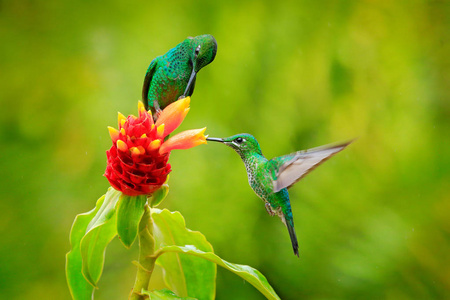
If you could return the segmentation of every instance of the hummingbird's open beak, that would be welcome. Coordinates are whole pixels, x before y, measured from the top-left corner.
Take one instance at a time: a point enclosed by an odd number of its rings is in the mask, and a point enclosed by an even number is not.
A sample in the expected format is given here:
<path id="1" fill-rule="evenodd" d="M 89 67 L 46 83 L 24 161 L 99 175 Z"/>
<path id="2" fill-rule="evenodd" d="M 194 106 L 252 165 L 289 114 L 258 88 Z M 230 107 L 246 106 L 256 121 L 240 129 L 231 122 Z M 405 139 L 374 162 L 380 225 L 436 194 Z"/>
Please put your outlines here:
<path id="1" fill-rule="evenodd" d="M 195 66 L 194 66 L 189 80 L 185 90 L 183 94 L 183 95 L 185 98 L 187 94 L 190 89 L 191 86 L 194 80 L 196 75 Z"/>
<path id="2" fill-rule="evenodd" d="M 225 142 L 223 140 L 223 139 L 220 138 L 208 137 L 205 139 L 208 141 L 222 142 L 221 143 Z"/>

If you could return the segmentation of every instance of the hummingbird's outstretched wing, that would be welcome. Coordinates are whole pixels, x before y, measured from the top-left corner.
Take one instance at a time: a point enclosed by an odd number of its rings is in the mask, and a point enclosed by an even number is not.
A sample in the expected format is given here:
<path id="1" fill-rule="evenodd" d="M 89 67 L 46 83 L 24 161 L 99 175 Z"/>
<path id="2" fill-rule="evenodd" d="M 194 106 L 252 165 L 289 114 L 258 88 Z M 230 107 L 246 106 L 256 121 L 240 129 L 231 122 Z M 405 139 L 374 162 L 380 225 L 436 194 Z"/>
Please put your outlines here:
<path id="1" fill-rule="evenodd" d="M 328 145 L 306 150 L 295 152 L 284 156 L 272 158 L 269 162 L 276 166 L 275 171 L 272 176 L 274 192 L 277 192 L 284 188 L 289 188 L 311 171 L 329 158 L 342 150 L 352 142 L 352 141 L 347 142 L 335 145 Z"/>
<path id="2" fill-rule="evenodd" d="M 144 104 L 146 110 L 148 110 L 149 103 L 148 102 L 148 94 L 151 82 L 154 74 L 156 70 L 157 62 L 158 58 L 154 58 L 151 62 L 147 70 L 144 81 L 143 85 L 142 94 L 142 100 Z"/>

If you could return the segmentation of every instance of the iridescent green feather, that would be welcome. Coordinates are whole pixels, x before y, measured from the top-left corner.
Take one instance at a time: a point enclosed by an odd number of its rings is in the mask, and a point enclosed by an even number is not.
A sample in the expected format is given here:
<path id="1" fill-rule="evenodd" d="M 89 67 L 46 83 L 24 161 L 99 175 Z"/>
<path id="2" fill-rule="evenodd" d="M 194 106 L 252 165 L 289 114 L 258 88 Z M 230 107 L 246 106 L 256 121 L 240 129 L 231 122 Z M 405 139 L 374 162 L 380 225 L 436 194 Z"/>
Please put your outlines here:
<path id="1" fill-rule="evenodd" d="M 154 114 L 158 109 L 162 109 L 182 96 L 191 96 L 194 90 L 197 72 L 214 60 L 217 50 L 217 44 L 213 36 L 209 35 L 203 35 L 193 38 L 188 38 L 170 50 L 165 54 L 154 59 L 147 70 L 144 81 L 142 92 L 142 98 L 145 105 L 146 109 L 151 109 Z"/>

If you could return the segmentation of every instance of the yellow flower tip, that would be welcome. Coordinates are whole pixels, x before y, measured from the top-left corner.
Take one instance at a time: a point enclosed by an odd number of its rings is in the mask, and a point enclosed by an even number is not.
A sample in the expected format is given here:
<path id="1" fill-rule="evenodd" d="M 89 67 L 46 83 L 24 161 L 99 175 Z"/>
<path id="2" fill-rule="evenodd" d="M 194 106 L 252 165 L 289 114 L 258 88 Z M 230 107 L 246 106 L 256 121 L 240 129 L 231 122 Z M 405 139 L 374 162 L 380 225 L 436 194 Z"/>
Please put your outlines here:
<path id="1" fill-rule="evenodd" d="M 125 122 L 126 122 L 126 118 L 122 113 L 118 112 L 118 126 L 121 127 L 122 127 Z"/>
<path id="2" fill-rule="evenodd" d="M 139 147 L 132 147 L 130 148 L 131 156 L 134 157 L 145 153 L 145 149 L 141 146 L 137 146 Z"/>
<path id="3" fill-rule="evenodd" d="M 206 130 L 206 127 L 199 129 L 195 137 L 197 140 L 198 145 L 203 144 L 207 144 L 206 137 L 207 139 L 208 135 L 205 136 L 204 134 Z"/>
<path id="4" fill-rule="evenodd" d="M 120 134 L 118 130 L 110 126 L 108 126 L 108 130 L 111 138 L 114 143 L 118 140 Z"/>
<path id="5" fill-rule="evenodd" d="M 141 101 L 139 101 L 138 104 L 138 111 L 140 115 L 144 113 L 146 113 L 145 107 L 143 102 Z"/>
<path id="6" fill-rule="evenodd" d="M 165 124 L 160 124 L 162 125 L 157 126 L 157 137 L 159 138 L 163 137 L 165 126 Z"/>
<path id="7" fill-rule="evenodd" d="M 126 135 L 126 132 L 124 128 L 121 128 L 120 130 L 120 134 L 124 136 Z"/>
<path id="8" fill-rule="evenodd" d="M 182 99 L 179 100 L 184 100 L 185 105 L 189 106 L 191 99 L 191 97 L 189 96 L 186 97 Z"/>
<path id="9" fill-rule="evenodd" d="M 147 136 L 145 133 L 143 134 L 142 135 L 140 138 L 147 138 Z"/>
<path id="10" fill-rule="evenodd" d="M 116 145 L 119 150 L 123 152 L 127 151 L 128 149 L 128 147 L 126 143 L 121 140 L 117 140 Z"/>
<path id="11" fill-rule="evenodd" d="M 157 149 L 159 148 L 161 144 L 161 140 L 157 139 L 155 140 L 153 140 L 149 145 L 147 149 L 149 150 L 147 151 L 152 151 Z"/>
<path id="12" fill-rule="evenodd" d="M 200 129 L 199 128 L 199 133 L 203 135 L 205 139 L 210 135 L 206 135 L 206 137 L 204 134 L 207 128 L 208 127 L 204 127 Z"/>

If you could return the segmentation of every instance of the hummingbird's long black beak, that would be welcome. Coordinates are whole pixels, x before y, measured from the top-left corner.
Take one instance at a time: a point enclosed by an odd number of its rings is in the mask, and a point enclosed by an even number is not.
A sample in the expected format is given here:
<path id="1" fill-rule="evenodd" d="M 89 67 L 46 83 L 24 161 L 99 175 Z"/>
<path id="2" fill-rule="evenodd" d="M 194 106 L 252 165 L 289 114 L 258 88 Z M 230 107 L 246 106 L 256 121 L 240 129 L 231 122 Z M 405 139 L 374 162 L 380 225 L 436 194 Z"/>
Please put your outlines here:
<path id="1" fill-rule="evenodd" d="M 225 142 L 223 140 L 223 139 L 220 138 L 208 137 L 205 139 L 208 141 L 222 142 L 221 143 Z"/>
<path id="2" fill-rule="evenodd" d="M 187 94 L 190 89 L 191 86 L 195 78 L 196 74 L 195 68 L 194 66 L 189 80 L 185 90 L 183 94 L 183 95 L 185 98 Z"/>

